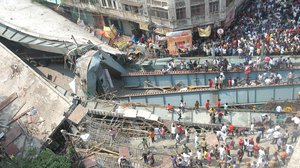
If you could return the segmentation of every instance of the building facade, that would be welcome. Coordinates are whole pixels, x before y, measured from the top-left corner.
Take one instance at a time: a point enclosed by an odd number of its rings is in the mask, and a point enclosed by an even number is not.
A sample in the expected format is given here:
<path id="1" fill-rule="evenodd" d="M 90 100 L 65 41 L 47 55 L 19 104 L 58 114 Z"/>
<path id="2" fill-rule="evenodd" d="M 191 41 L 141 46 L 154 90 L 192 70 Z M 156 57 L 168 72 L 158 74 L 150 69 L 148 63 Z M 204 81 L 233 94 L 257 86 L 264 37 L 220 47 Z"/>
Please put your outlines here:
<path id="1" fill-rule="evenodd" d="M 130 35 L 132 30 L 134 30 L 137 26 L 147 31 L 147 26 L 150 20 L 156 25 L 158 34 L 165 34 L 166 32 L 190 29 L 197 27 L 201 27 L 206 25 L 221 26 L 230 13 L 234 13 L 235 11 L 245 0 L 64 0 L 62 5 L 73 8 L 90 12 L 95 14 L 102 15 L 103 24 L 107 25 L 114 24 L 127 35 Z"/>

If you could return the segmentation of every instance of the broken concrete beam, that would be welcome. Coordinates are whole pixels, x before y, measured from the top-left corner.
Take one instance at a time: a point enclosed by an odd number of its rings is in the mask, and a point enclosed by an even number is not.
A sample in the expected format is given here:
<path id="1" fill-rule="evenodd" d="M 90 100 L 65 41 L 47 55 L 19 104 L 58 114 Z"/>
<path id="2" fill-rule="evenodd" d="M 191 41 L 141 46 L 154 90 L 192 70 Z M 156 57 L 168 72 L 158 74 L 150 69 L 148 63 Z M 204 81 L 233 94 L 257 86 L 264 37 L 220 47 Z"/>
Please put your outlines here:
<path id="1" fill-rule="evenodd" d="M 2 110 L 15 100 L 18 96 L 16 92 L 15 92 L 12 94 L 4 100 L 5 101 L 0 102 L 0 112 Z"/>

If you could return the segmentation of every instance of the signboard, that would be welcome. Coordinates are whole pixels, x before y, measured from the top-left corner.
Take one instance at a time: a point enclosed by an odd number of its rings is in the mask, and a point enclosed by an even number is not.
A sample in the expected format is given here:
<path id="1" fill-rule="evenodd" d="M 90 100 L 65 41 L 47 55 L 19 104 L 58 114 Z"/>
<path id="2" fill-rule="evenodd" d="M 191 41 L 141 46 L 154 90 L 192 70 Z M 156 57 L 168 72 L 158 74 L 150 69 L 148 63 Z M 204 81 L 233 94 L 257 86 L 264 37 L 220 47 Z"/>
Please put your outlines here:
<path id="1" fill-rule="evenodd" d="M 204 30 L 203 28 L 198 28 L 198 32 L 200 37 L 209 37 L 211 34 L 211 26 L 207 26 Z"/>
<path id="2" fill-rule="evenodd" d="M 172 30 L 168 28 L 157 28 L 153 31 L 155 31 L 155 33 L 165 35 L 169 32 L 173 31 Z M 139 23 L 139 26 L 141 30 L 144 30 L 149 31 L 148 28 L 148 23 Z"/>
<path id="3" fill-rule="evenodd" d="M 219 28 L 217 31 L 218 34 L 221 35 L 225 32 L 224 31 L 222 28 Z"/>
<path id="4" fill-rule="evenodd" d="M 182 51 L 186 51 L 188 49 L 190 52 L 192 48 L 192 34 L 190 30 L 187 30 L 185 31 L 170 32 L 166 34 L 168 46 L 168 48 L 170 55 L 174 55 L 178 54 L 178 50 L 181 49 Z"/>

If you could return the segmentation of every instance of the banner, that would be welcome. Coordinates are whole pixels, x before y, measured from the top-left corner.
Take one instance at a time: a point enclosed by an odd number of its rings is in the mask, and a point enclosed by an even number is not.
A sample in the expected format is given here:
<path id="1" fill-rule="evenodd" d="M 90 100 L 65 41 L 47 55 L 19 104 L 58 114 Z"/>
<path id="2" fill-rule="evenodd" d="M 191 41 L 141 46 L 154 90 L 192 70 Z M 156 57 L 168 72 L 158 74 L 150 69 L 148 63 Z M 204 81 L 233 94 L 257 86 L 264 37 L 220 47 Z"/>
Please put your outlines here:
<path id="1" fill-rule="evenodd" d="M 154 30 L 156 34 L 166 35 L 167 33 L 173 31 L 171 29 L 167 28 L 159 27 L 161 28 L 157 28 Z M 139 23 L 139 28 L 142 30 L 150 31 L 148 29 L 148 23 Z"/>
<path id="2" fill-rule="evenodd" d="M 185 51 L 187 50 L 191 51 L 192 47 L 192 34 L 190 30 L 186 30 L 188 31 L 184 31 L 170 32 L 166 34 L 168 46 L 169 53 L 172 55 L 174 55 L 178 54 L 179 50 Z"/>
<path id="3" fill-rule="evenodd" d="M 203 28 L 198 28 L 198 32 L 200 37 L 209 37 L 211 34 L 211 26 L 207 26 L 204 30 Z"/>
<path id="4" fill-rule="evenodd" d="M 145 30 L 148 31 L 148 23 L 139 23 L 139 26 L 141 30 Z"/>
<path id="5" fill-rule="evenodd" d="M 104 33 L 105 31 L 109 37 L 109 38 L 114 39 L 115 39 L 115 38 L 118 34 L 118 32 L 115 26 L 113 25 L 109 27 L 104 26 L 103 29 Z"/>
<path id="6" fill-rule="evenodd" d="M 235 17 L 235 12 L 236 8 L 234 7 L 232 7 L 227 13 L 226 19 L 224 25 L 225 28 L 229 27 L 231 24 Z"/>

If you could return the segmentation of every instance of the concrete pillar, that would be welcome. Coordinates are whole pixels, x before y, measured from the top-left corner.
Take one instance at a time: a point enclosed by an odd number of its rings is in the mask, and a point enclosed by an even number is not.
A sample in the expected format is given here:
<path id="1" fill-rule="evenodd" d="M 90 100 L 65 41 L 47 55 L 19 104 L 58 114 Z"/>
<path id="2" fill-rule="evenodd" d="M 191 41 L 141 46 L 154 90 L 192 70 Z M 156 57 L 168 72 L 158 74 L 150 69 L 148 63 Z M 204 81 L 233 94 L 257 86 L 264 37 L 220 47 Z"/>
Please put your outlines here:
<path id="1" fill-rule="evenodd" d="M 210 16 L 209 15 L 209 0 L 205 0 L 205 20 L 208 21 Z"/>
<path id="2" fill-rule="evenodd" d="M 174 31 L 174 29 L 176 25 L 175 22 L 176 24 L 176 11 L 175 4 L 175 0 L 168 0 L 168 9 L 169 7 L 168 13 L 169 19 L 171 23 L 171 27 Z"/>
<path id="3" fill-rule="evenodd" d="M 220 18 L 225 17 L 226 7 L 226 1 L 224 0 L 219 0 L 219 16 L 222 17 Z"/>
<path id="4" fill-rule="evenodd" d="M 186 18 L 192 19 L 191 18 L 191 9 L 190 0 L 186 0 L 185 2 L 186 6 Z"/>
<path id="5" fill-rule="evenodd" d="M 105 0 L 106 4 L 106 7 L 108 7 L 108 0 Z"/>

